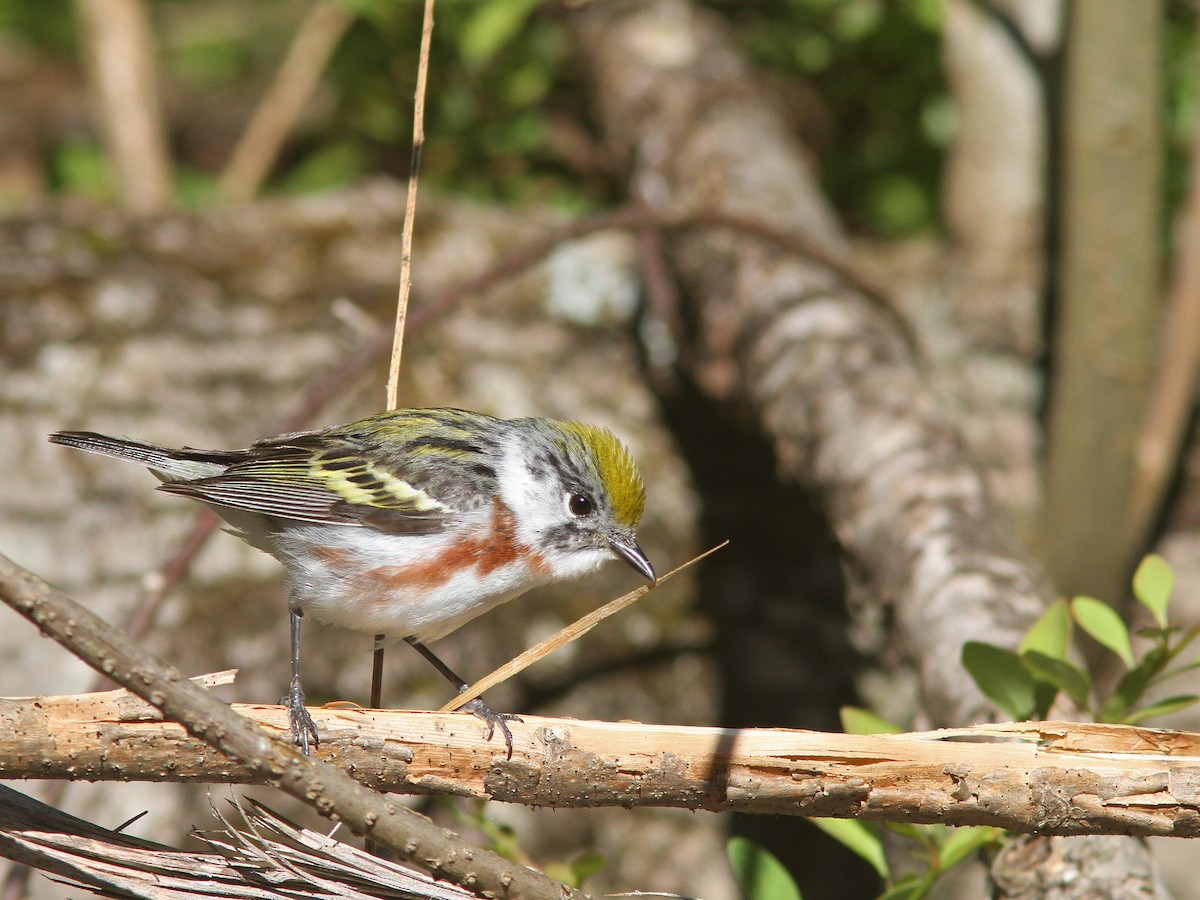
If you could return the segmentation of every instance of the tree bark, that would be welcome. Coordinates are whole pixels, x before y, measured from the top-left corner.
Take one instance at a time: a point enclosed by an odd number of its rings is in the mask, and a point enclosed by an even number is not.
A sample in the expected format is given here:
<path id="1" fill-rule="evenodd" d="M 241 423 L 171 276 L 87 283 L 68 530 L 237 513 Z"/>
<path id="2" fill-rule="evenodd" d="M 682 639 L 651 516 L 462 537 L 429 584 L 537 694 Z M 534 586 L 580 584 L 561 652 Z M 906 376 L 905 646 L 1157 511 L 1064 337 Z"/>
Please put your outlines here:
<path id="1" fill-rule="evenodd" d="M 1135 530 L 1138 438 L 1147 414 L 1150 383 L 1155 364 L 1160 298 L 1161 94 L 1161 35 L 1163 7 L 1160 2 L 1127 3 L 1122 0 L 1078 0 L 1072 4 L 1067 37 L 1064 98 L 1063 199 L 1060 228 L 1062 255 L 1052 353 L 1040 550 L 1057 587 L 1066 594 L 1088 593 L 1115 604 L 1127 596 L 1128 577 L 1147 536 Z"/>
<path id="2" fill-rule="evenodd" d="M 1167 896 L 1166 890 L 1143 846 L 1139 843 L 1115 837 L 1097 837 L 1087 841 L 1025 837 L 1013 840 L 1001 850 L 990 869 L 996 900 L 1068 900 L 1080 897 L 1099 898 L 1150 898 Z"/>

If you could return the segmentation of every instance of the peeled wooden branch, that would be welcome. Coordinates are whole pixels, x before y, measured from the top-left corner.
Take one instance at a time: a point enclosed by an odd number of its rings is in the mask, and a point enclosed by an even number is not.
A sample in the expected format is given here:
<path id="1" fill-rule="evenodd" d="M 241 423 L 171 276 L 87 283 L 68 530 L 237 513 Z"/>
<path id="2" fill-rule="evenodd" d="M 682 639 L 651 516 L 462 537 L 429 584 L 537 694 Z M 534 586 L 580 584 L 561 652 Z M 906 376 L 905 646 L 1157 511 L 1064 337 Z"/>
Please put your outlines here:
<path id="1" fill-rule="evenodd" d="M 1114 834 L 1200 836 L 1200 734 L 1124 726 L 1058 722 L 991 725 L 900 735 L 865 736 L 778 729 L 732 729 L 595 722 L 532 717 L 513 724 L 514 754 L 508 761 L 496 741 L 487 741 L 473 715 L 424 712 L 329 708 L 311 710 L 321 734 L 320 757 L 382 791 L 473 796 L 549 807 L 648 806 L 1002 827 L 1037 834 Z M 0 778 L 53 778 L 254 783 L 268 777 L 219 754 L 124 690 L 92 695 L 0 700 L 0 728 L 8 737 L 0 749 Z M 288 717 L 281 706 L 234 705 L 234 710 L 272 733 L 286 734 Z"/>

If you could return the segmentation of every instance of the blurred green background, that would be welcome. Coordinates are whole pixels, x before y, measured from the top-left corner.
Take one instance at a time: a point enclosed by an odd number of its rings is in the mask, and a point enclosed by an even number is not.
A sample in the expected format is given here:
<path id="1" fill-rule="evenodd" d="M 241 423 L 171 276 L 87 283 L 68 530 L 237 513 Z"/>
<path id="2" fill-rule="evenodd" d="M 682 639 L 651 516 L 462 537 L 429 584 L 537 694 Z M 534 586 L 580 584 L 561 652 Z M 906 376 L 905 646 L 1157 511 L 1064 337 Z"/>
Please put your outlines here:
<path id="1" fill-rule="evenodd" d="M 825 191 L 855 233 L 896 237 L 938 228 L 941 157 L 956 128 L 955 107 L 944 85 L 940 58 L 941 0 L 714 0 L 706 5 L 724 18 L 761 70 L 763 82 L 793 114 L 795 128 L 818 157 Z M 620 193 L 592 139 L 560 4 L 527 0 L 440 0 L 437 11 L 428 99 L 423 177 L 440 189 L 506 203 L 550 203 L 578 212 L 613 203 Z M 169 128 L 182 203 L 204 203 L 233 144 L 310 4 L 305 0 L 152 0 Z M 322 88 L 267 186 L 270 191 L 309 191 L 333 188 L 376 173 L 406 175 L 422 10 L 417 0 L 342 0 L 359 16 L 331 59 Z M 0 57 L 15 57 L 76 74 L 80 81 L 73 6 L 69 0 L 0 0 Z M 1168 209 L 1174 209 L 1184 187 L 1186 154 L 1195 116 L 1194 3 L 1172 0 L 1167 32 Z M 102 200 L 113 196 L 96 134 L 78 129 L 55 136 L 44 150 L 47 188 Z M 1049 58 L 1041 64 L 1052 84 L 1058 61 Z"/>

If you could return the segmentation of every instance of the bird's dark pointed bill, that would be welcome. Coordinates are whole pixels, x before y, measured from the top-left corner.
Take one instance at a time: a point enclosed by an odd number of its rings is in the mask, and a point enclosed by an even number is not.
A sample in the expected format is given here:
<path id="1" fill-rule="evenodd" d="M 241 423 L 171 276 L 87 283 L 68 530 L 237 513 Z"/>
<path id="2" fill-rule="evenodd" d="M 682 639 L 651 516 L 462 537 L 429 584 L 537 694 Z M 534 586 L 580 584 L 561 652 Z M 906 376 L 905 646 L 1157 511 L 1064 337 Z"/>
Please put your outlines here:
<path id="1" fill-rule="evenodd" d="M 610 547 L 617 556 L 626 562 L 652 582 L 657 580 L 653 566 L 644 552 L 636 542 L 615 537 L 609 537 L 607 540 Z"/>

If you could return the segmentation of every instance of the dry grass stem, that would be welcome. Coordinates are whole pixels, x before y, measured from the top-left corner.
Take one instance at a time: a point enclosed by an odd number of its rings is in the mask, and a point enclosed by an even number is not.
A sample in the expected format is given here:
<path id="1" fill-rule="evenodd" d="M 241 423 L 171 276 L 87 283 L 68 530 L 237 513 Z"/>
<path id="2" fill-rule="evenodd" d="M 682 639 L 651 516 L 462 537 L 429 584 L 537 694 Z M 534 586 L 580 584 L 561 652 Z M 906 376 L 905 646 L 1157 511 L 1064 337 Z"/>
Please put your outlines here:
<path id="1" fill-rule="evenodd" d="M 411 260 L 420 162 L 424 139 L 423 123 L 430 49 L 433 26 L 434 0 L 425 0 L 417 79 L 414 102 L 414 135 L 402 236 L 401 266 L 397 305 L 397 310 L 387 388 L 386 408 L 393 409 L 398 408 L 399 376 L 403 342 L 411 285 Z"/>
<path id="2" fill-rule="evenodd" d="M 313 764 L 324 772 L 319 794 L 350 773 L 378 791 L 475 797 L 551 808 L 632 807 L 644 806 L 1000 827 L 1035 834 L 1124 834 L 1200 838 L 1200 735 L 1166 729 L 1067 722 L 1010 723 L 897 735 L 856 735 L 767 728 L 744 729 L 591 721 L 533 716 L 511 723 L 515 746 L 511 760 L 473 715 L 420 711 L 312 708 L 322 739 Z M 126 692 L 108 694 L 0 700 L 0 717 L 9 735 L 0 750 L 0 778 L 257 783 L 272 780 L 271 772 L 217 753 Z M 284 707 L 237 704 L 232 711 L 281 738 L 289 731 Z M 388 802 L 375 794 L 371 802 L 385 808 Z"/>
<path id="3" fill-rule="evenodd" d="M 727 540 L 662 575 L 653 585 L 644 585 L 590 612 L 477 681 L 438 710 L 450 713 L 490 689 L 502 683 L 556 650 L 581 637 L 605 619 L 622 610 L 668 579 L 727 545 Z"/>

